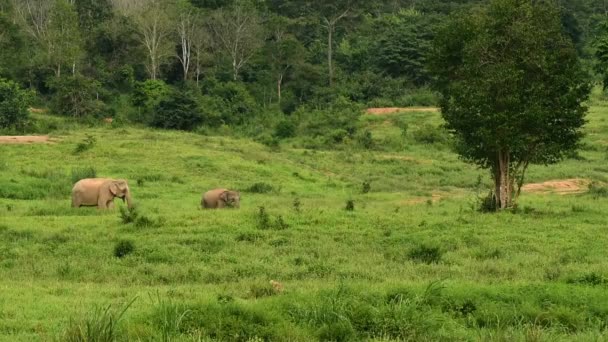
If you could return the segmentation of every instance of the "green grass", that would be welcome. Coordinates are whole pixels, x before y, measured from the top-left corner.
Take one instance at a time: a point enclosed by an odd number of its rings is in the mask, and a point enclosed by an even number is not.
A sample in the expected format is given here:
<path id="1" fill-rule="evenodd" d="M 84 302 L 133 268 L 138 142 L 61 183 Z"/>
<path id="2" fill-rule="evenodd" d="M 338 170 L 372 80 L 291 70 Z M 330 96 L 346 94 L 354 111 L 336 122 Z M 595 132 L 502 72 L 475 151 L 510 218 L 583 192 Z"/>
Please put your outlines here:
<path id="1" fill-rule="evenodd" d="M 441 120 L 438 113 L 406 113 L 395 116 L 365 117 L 362 124 L 371 130 L 375 148 L 369 152 L 347 147 L 331 151 L 295 149 L 288 140 L 278 151 L 248 140 L 126 127 L 85 128 L 59 131 L 60 143 L 47 145 L 0 145 L 0 341 L 62 340 L 223 341 L 408 341 L 463 340 L 595 341 L 608 338 L 608 272 L 605 188 L 608 154 L 608 108 L 600 102 L 591 108 L 582 151 L 558 165 L 530 167 L 529 182 L 580 177 L 595 182 L 590 193 L 577 195 L 523 194 L 516 213 L 483 214 L 473 210 L 479 189 L 489 184 L 488 173 L 460 161 L 445 141 L 432 139 Z M 70 209 L 71 181 L 88 174 L 129 179 L 137 211 L 98 211 L 93 208 Z M 241 209 L 209 211 L 199 210 L 201 193 L 216 186 L 242 190 Z M 269 280 L 282 282 L 285 291 L 272 291 Z M 97 142 L 74 153 L 78 146 L 91 137 Z M 353 200 L 354 211 L 344 210 L 348 200 Z"/>

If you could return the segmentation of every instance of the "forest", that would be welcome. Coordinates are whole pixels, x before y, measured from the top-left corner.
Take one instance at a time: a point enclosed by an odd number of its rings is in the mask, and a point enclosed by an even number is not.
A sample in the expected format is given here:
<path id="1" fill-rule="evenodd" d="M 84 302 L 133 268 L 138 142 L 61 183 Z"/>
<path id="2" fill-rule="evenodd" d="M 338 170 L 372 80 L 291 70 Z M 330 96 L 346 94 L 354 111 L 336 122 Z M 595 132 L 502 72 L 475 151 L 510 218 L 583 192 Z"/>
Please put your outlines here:
<path id="1" fill-rule="evenodd" d="M 28 91 L 23 100 L 49 109 L 51 113 L 87 122 L 98 122 L 101 118 L 162 128 L 243 134 L 266 144 L 275 145 L 282 139 L 296 135 L 307 137 L 302 144 L 313 147 L 329 146 L 356 139 L 365 145 L 366 132 L 358 133 L 351 123 L 362 107 L 374 107 L 436 105 L 438 98 L 431 86 L 432 77 L 428 70 L 427 61 L 435 33 L 448 16 L 456 16 L 481 2 L 477 0 L 386 0 L 380 1 L 346 0 L 318 1 L 300 0 L 1 0 L 0 8 L 0 77 Z M 561 0 L 562 24 L 575 43 L 588 71 L 600 82 L 608 75 L 608 12 L 605 0 Z M 21 119 L 5 120 L 0 129 L 11 132 L 41 132 L 49 129 L 28 119 L 24 112 Z"/>

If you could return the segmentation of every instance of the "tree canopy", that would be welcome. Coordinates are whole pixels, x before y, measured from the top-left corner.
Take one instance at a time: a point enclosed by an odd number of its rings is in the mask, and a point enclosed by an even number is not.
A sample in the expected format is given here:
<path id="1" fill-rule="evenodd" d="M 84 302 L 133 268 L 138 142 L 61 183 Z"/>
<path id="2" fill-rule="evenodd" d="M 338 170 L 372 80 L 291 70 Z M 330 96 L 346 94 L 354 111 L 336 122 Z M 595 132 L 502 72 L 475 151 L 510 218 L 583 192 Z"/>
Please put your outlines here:
<path id="1" fill-rule="evenodd" d="M 432 70 L 437 76 L 436 87 L 441 94 L 441 109 L 448 128 L 458 140 L 459 152 L 463 158 L 490 170 L 495 183 L 494 197 L 497 208 L 505 209 L 513 205 L 514 185 L 521 187 L 527 166 L 531 163 L 555 163 L 567 152 L 575 148 L 582 134 L 580 130 L 584 123 L 586 108 L 583 103 L 587 98 L 590 88 L 587 76 L 582 67 L 573 42 L 562 25 L 560 9 L 552 1 L 492 0 L 489 6 L 477 8 L 462 15 L 454 15 L 438 33 L 433 45 Z"/>

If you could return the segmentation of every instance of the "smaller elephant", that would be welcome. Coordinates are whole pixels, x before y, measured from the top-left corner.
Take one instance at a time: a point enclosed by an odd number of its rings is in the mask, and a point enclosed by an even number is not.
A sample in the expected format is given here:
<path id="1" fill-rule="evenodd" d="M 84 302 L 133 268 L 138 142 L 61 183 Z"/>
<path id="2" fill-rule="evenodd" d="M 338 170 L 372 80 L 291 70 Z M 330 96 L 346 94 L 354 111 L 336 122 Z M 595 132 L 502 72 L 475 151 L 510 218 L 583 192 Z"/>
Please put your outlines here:
<path id="1" fill-rule="evenodd" d="M 228 207 L 239 208 L 240 206 L 240 194 L 239 192 L 226 189 L 215 189 L 208 191 L 204 193 L 201 202 L 201 206 L 204 208 L 213 208 L 211 209 Z"/>
<path id="2" fill-rule="evenodd" d="M 129 208 L 133 207 L 130 191 L 126 180 L 122 179 L 92 178 L 87 178 L 76 182 L 72 190 L 72 207 L 77 208 L 81 206 L 96 206 L 100 209 L 110 209 L 114 207 L 114 198 L 117 197 L 127 202 Z"/>

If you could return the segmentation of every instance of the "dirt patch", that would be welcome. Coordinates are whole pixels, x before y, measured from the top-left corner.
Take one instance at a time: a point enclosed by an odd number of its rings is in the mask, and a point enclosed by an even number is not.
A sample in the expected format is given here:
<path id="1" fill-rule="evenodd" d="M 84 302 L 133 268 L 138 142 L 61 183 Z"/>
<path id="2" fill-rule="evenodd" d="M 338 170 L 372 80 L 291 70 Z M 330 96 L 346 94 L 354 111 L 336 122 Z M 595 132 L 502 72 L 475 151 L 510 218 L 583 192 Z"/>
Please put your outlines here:
<path id="1" fill-rule="evenodd" d="M 548 193 L 567 194 L 582 193 L 587 191 L 590 181 L 585 179 L 567 179 L 563 180 L 552 180 L 539 183 L 535 183 L 525 184 L 522 188 L 522 192 L 533 193 Z"/>
<path id="2" fill-rule="evenodd" d="M 21 144 L 42 143 L 53 143 L 57 141 L 48 137 L 50 136 L 0 136 L 0 144 Z"/>
<path id="3" fill-rule="evenodd" d="M 29 110 L 31 113 L 40 114 L 45 113 L 46 111 L 45 109 L 30 107 Z"/>
<path id="4" fill-rule="evenodd" d="M 440 108 L 434 107 L 387 107 L 383 108 L 370 108 L 366 110 L 366 114 L 377 115 L 384 115 L 405 112 L 438 112 Z"/>

